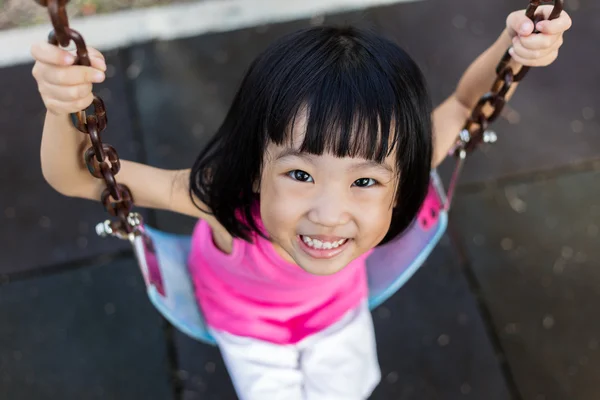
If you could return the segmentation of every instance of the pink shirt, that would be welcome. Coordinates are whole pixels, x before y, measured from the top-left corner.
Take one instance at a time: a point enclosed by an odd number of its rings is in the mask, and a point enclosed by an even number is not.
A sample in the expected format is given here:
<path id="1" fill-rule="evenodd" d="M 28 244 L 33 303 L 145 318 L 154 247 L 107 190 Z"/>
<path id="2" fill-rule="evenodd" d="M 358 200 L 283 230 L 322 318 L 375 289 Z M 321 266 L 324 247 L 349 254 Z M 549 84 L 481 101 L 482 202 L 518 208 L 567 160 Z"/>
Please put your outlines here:
<path id="1" fill-rule="evenodd" d="M 322 330 L 338 320 L 348 311 L 358 306 L 367 296 L 366 259 L 368 254 L 363 255 L 353 261 L 340 272 L 327 276 L 317 276 L 306 272 L 298 266 L 285 260 L 277 254 L 271 242 L 255 234 L 253 244 L 240 239 L 234 239 L 232 254 L 225 254 L 214 245 L 209 225 L 201 220 L 196 226 L 192 239 L 192 246 L 189 265 L 195 286 L 197 299 L 207 322 L 212 328 L 240 336 L 251 337 L 280 344 L 293 344 L 312 334 Z"/>

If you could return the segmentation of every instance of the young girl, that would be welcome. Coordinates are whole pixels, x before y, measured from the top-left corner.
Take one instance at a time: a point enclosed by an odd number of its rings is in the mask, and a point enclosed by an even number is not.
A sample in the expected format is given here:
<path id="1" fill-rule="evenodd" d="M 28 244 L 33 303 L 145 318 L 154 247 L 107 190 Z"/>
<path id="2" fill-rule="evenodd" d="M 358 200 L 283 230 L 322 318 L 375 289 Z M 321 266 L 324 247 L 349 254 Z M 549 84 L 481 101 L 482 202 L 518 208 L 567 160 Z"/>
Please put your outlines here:
<path id="1" fill-rule="evenodd" d="M 426 194 L 430 171 L 444 159 L 476 100 L 492 86 L 498 61 L 510 46 L 515 62 L 530 66 L 545 66 L 555 61 L 564 33 L 572 23 L 565 12 L 556 20 L 537 23 L 538 34 L 533 34 L 533 25 L 522 10 L 508 15 L 507 26 L 496 42 L 469 67 L 454 93 L 432 112 L 423 76 L 411 58 L 397 45 L 373 33 L 351 28 L 317 27 L 290 34 L 273 44 L 253 62 L 221 127 L 190 170 L 169 171 L 123 160 L 117 179 L 131 189 L 138 206 L 169 210 L 201 218 L 193 235 L 190 269 L 196 288 L 198 303 L 220 348 L 240 399 L 255 400 L 299 399 L 338 400 L 367 399 L 380 380 L 371 315 L 366 304 L 367 294 L 365 260 L 373 248 L 401 234 L 415 217 Z M 97 200 L 105 184 L 91 176 L 81 161 L 81 150 L 87 148 L 87 138 L 72 127 L 68 114 L 86 108 L 92 101 L 92 83 L 104 81 L 105 63 L 101 54 L 91 48 L 92 67 L 72 66 L 73 58 L 68 52 L 42 42 L 31 47 L 36 63 L 32 71 L 48 111 L 42 138 L 41 158 L 44 177 L 59 193 L 71 196 Z M 548 16 L 551 7 L 540 9 Z"/>

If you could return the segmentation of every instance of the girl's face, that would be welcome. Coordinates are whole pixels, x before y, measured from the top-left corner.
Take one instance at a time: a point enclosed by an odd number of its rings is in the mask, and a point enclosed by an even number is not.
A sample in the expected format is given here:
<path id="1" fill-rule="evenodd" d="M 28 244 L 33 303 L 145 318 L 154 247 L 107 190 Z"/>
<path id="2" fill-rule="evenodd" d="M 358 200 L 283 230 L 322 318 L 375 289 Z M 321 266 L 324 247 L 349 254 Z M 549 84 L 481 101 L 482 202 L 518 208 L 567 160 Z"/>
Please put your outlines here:
<path id="1" fill-rule="evenodd" d="M 308 272 L 317 275 L 328 275 L 338 272 L 353 260 L 378 244 L 385 236 L 390 226 L 395 195 L 397 178 L 393 156 L 389 156 L 382 164 L 360 158 L 339 158 L 327 153 L 319 156 L 298 152 L 303 136 L 303 124 L 296 119 L 293 147 L 272 144 L 268 146 L 263 167 L 260 188 L 260 203 L 262 222 L 278 253 L 287 260 L 295 263 Z"/>

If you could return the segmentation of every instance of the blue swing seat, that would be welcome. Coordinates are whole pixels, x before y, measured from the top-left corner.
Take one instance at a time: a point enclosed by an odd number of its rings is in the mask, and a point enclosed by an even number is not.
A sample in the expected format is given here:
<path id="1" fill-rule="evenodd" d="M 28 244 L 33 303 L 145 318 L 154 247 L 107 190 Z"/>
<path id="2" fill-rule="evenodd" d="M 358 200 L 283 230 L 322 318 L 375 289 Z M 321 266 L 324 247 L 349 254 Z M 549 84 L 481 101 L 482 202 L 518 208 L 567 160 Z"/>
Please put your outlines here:
<path id="1" fill-rule="evenodd" d="M 149 227 L 140 226 L 140 235 L 136 235 L 132 241 L 135 253 L 147 286 L 148 296 L 155 307 L 171 324 L 185 334 L 204 343 L 217 345 L 209 332 L 196 300 L 192 280 L 189 275 L 187 262 L 191 243 L 190 236 L 166 233 Z M 425 261 L 443 234 L 447 226 L 446 195 L 437 173 L 433 171 L 428 195 L 418 216 L 411 227 L 400 237 L 382 246 L 376 248 L 367 261 L 367 268 L 369 291 L 369 307 L 374 309 L 395 293 L 416 271 Z"/>

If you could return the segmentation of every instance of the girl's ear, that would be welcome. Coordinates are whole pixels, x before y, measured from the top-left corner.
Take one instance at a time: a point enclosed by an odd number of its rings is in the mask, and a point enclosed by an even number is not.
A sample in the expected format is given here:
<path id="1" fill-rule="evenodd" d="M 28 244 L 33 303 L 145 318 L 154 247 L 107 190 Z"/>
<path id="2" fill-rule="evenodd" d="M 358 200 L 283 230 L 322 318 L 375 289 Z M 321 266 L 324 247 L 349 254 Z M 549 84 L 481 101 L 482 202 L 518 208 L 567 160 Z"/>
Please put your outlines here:
<path id="1" fill-rule="evenodd" d="M 258 194 L 260 193 L 260 184 L 259 180 L 255 180 L 253 184 L 253 188 L 252 189 L 253 193 Z"/>

